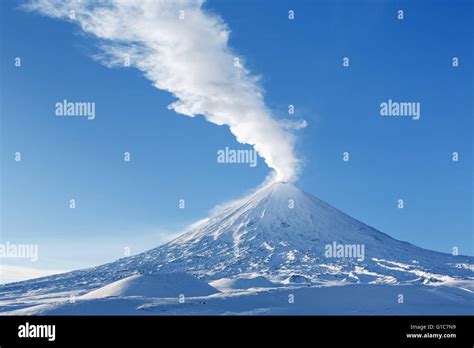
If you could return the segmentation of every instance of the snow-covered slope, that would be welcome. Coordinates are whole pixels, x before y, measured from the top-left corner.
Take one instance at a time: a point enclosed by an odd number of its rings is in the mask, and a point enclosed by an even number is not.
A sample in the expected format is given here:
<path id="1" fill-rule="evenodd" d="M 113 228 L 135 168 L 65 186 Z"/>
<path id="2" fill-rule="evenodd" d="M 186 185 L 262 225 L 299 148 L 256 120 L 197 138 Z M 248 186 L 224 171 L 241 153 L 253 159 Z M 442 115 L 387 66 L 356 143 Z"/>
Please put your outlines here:
<path id="1" fill-rule="evenodd" d="M 278 286 L 278 284 L 273 283 L 266 278 L 262 276 L 258 276 L 254 277 L 245 277 L 225 278 L 219 279 L 214 281 L 209 284 L 218 289 L 223 289 L 227 290 L 232 289 L 246 289 L 269 288 L 274 288 Z"/>
<path id="2" fill-rule="evenodd" d="M 55 302 L 32 306 L 6 313 L 10 315 L 342 315 L 473 315 L 473 293 L 454 287 L 415 285 L 354 284 L 344 286 L 315 286 L 279 287 L 271 289 L 247 290 L 232 290 L 205 297 L 190 297 L 180 303 L 178 298 L 112 297 L 97 299 Z M 404 303 L 399 302 L 400 294 L 404 295 Z M 295 301 L 289 301 L 290 297 Z"/>
<path id="3" fill-rule="evenodd" d="M 145 275 L 141 274 L 135 275 L 119 280 L 81 296 L 81 299 L 94 299 L 110 297 L 120 297 L 139 296 L 151 298 L 175 298 L 181 296 L 189 297 L 200 296 L 206 296 L 220 292 L 203 281 L 197 279 L 186 273 L 176 272 L 177 273 L 167 274 L 158 273 Z"/>
<path id="4" fill-rule="evenodd" d="M 234 277 L 244 273 L 264 276 L 275 283 L 288 279 L 307 279 L 316 284 L 347 283 L 417 284 L 446 285 L 462 281 L 472 281 L 474 258 L 467 256 L 454 256 L 420 248 L 406 242 L 398 241 L 379 231 L 354 219 L 322 201 L 306 193 L 289 183 L 273 183 L 244 198 L 227 205 L 214 215 L 195 224 L 185 233 L 173 241 L 138 255 L 121 259 L 111 263 L 91 268 L 3 286 L 0 292 L 0 307 L 2 301 L 32 295 L 44 295 L 50 292 L 72 292 L 76 295 L 81 295 L 115 281 L 136 274 L 185 272 L 207 281 Z M 354 245 L 363 246 L 363 257 L 327 257 L 325 247 L 335 245 Z"/>

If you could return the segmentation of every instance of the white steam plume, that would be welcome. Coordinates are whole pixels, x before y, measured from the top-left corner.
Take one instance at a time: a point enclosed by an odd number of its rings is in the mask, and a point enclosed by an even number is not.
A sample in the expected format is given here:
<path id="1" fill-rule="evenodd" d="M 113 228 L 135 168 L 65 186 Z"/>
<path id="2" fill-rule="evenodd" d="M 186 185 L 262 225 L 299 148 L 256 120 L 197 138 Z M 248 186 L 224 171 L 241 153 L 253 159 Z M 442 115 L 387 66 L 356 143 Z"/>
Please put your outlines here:
<path id="1" fill-rule="evenodd" d="M 203 1 L 175 0 L 170 1 L 150 0 L 31 0 L 23 7 L 27 10 L 37 12 L 44 15 L 77 23 L 83 31 L 101 40 L 99 46 L 102 52 L 98 59 L 108 66 L 124 66 L 125 57 L 130 56 L 130 64 L 143 72 L 156 88 L 170 92 L 178 99 L 168 107 L 178 113 L 192 117 L 202 115 L 210 122 L 219 125 L 227 125 L 239 143 L 252 145 L 268 166 L 275 170 L 277 181 L 290 181 L 295 179 L 299 163 L 294 152 L 294 139 L 286 124 L 277 122 L 265 104 L 262 92 L 257 83 L 258 78 L 251 75 L 243 66 L 235 67 L 236 56 L 228 46 L 229 30 L 221 18 L 203 8 Z"/>

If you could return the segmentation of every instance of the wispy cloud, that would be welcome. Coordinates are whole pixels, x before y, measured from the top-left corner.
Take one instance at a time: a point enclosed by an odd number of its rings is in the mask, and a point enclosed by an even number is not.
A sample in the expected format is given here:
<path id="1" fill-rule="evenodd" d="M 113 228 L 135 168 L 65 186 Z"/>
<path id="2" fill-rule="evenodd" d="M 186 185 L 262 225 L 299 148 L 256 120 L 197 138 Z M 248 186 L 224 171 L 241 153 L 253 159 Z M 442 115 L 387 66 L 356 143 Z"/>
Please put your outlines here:
<path id="1" fill-rule="evenodd" d="M 296 177 L 299 162 L 294 153 L 294 137 L 289 129 L 303 128 L 301 123 L 288 127 L 289 123 L 279 123 L 265 104 L 262 90 L 258 84 L 258 77 L 250 73 L 243 65 L 243 57 L 238 57 L 228 45 L 230 30 L 221 18 L 203 7 L 203 1 L 175 0 L 171 1 L 149 0 L 119 0 L 113 1 L 91 0 L 31 0 L 23 8 L 54 18 L 75 22 L 87 33 L 99 39 L 101 52 L 96 58 L 108 66 L 123 66 L 127 56 L 131 58 L 129 63 L 143 72 L 156 88 L 170 92 L 178 99 L 168 107 L 179 113 L 191 117 L 202 115 L 210 122 L 219 125 L 227 125 L 239 143 L 252 145 L 269 166 L 276 171 L 276 179 L 288 181 Z"/>

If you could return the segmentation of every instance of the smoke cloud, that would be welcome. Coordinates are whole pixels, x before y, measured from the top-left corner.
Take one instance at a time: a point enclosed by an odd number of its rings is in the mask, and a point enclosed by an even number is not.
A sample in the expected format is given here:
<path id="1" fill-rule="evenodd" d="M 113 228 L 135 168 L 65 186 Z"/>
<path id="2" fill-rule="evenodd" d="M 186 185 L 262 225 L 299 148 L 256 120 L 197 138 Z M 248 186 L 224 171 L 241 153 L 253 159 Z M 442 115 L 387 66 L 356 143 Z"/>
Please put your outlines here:
<path id="1" fill-rule="evenodd" d="M 118 0 L 114 1 L 94 0 L 30 0 L 23 8 L 49 17 L 70 21 L 79 25 L 83 31 L 99 40 L 100 53 L 95 57 L 108 67 L 123 66 L 128 63 L 143 72 L 156 88 L 172 93 L 178 99 L 167 107 L 178 113 L 191 117 L 202 114 L 208 121 L 218 125 L 227 125 L 238 142 L 252 145 L 268 166 L 276 172 L 275 181 L 292 181 L 296 178 L 299 162 L 294 153 L 294 137 L 290 130 L 300 128 L 302 123 L 289 127 L 288 122 L 278 122 L 265 104 L 262 90 L 258 84 L 258 77 L 250 73 L 243 65 L 243 58 L 236 55 L 228 45 L 230 30 L 220 17 L 204 8 L 204 1 Z"/>

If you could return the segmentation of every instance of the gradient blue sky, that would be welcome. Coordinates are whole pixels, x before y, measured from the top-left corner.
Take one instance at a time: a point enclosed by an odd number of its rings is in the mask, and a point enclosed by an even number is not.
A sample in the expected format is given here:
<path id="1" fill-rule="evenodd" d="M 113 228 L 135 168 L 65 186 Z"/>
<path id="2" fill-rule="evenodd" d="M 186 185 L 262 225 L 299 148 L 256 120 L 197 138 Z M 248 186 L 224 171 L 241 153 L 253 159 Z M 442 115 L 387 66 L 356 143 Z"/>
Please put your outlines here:
<path id="1" fill-rule="evenodd" d="M 352 216 L 394 237 L 430 249 L 446 252 L 457 246 L 462 254 L 473 255 L 473 168 L 472 164 L 473 72 L 473 3 L 469 1 L 274 1 L 231 1 L 213 0 L 204 6 L 223 17 L 231 29 L 230 46 L 246 59 L 246 65 L 253 73 L 261 75 L 266 101 L 277 117 L 287 117 L 288 103 L 296 106 L 296 118 L 305 118 L 310 126 L 297 132 L 297 152 L 305 164 L 297 185 Z M 260 158 L 256 169 L 245 165 L 224 165 L 216 163 L 216 151 L 225 147 L 249 148 L 237 143 L 227 127 L 210 124 L 201 117 L 187 118 L 166 108 L 176 98 L 157 89 L 135 69 L 110 69 L 89 58 L 96 50 L 91 39 L 82 35 L 76 26 L 18 10 L 19 1 L 1 1 L 1 8 L 1 240 L 16 243 L 37 243 L 41 252 L 37 263 L 11 259 L 4 263 L 44 269 L 72 269 L 99 264 L 124 256 L 124 247 L 129 246 L 132 254 L 155 247 L 188 224 L 205 216 L 215 205 L 239 196 L 261 183 L 270 171 Z M 95 121 L 54 117 L 54 103 L 64 100 L 96 102 Z M 421 102 L 421 120 L 379 117 L 379 103 L 389 100 Z M 132 161 L 126 164 L 122 159 L 124 151 L 131 151 Z M 296 19 L 290 22 L 286 16 L 289 9 L 296 10 Z M 456 69 L 451 66 L 452 56 L 460 57 L 460 66 Z M 460 152 L 460 162 L 451 162 L 452 151 Z M 14 57 L 22 57 L 22 68 L 14 68 Z M 68 200 L 77 199 L 77 209 L 68 209 Z M 399 210 L 396 205 L 399 198 L 405 199 L 405 209 Z M 395 17 L 398 9 L 406 11 L 402 22 Z M 22 163 L 13 161 L 16 150 L 22 153 Z M 350 57 L 350 68 L 342 68 L 342 59 Z M 343 151 L 350 152 L 350 162 L 342 162 Z M 177 201 L 183 197 L 187 208 L 179 210 Z"/>

